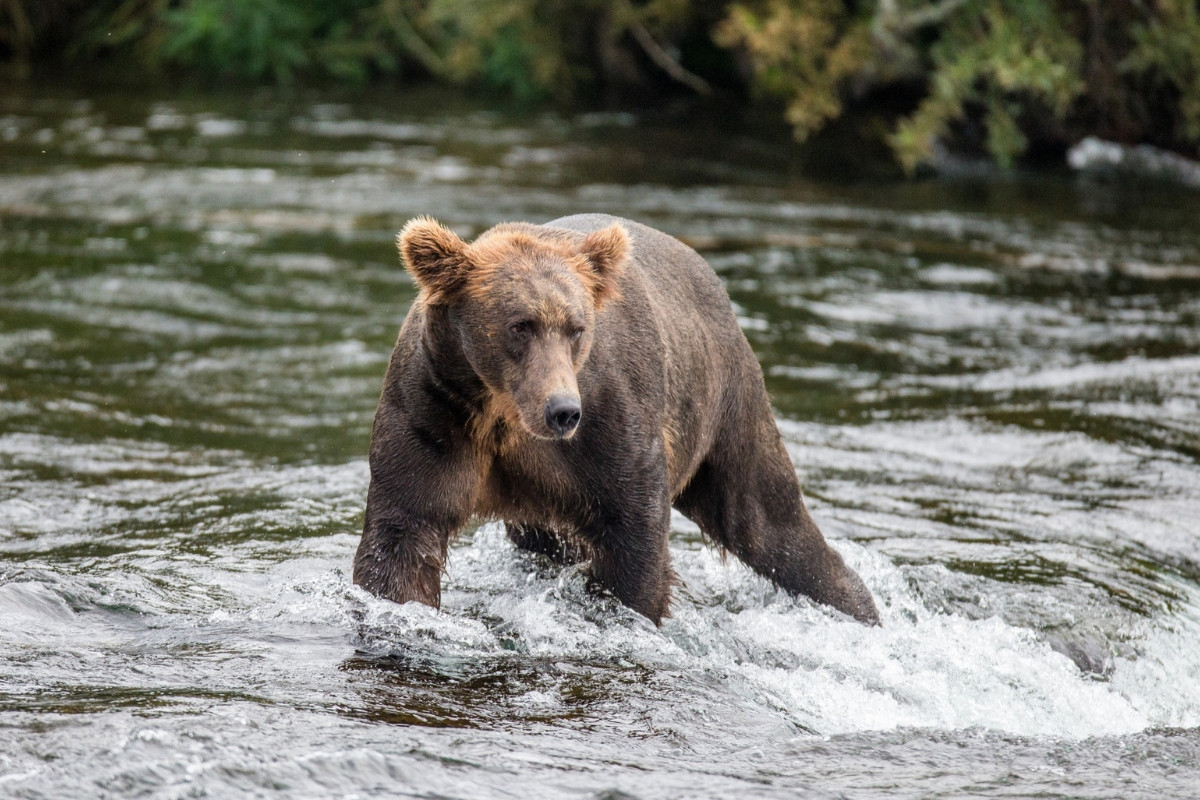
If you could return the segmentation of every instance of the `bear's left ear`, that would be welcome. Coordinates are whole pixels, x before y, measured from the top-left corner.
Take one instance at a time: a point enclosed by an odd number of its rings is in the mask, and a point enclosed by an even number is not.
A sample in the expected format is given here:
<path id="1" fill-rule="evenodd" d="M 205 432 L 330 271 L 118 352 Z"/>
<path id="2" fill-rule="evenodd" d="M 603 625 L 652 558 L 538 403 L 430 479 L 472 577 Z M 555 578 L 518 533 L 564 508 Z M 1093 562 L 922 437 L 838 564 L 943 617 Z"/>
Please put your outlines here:
<path id="1" fill-rule="evenodd" d="M 454 296 L 466 285 L 470 263 L 466 255 L 466 244 L 455 233 L 429 217 L 419 217 L 408 222 L 397 236 L 397 245 L 405 265 L 417 284 L 426 293 L 426 302 L 432 305 L 442 304 L 453 301 Z"/>
<path id="2" fill-rule="evenodd" d="M 608 299 L 614 299 L 618 296 L 617 283 L 624 270 L 628 260 L 631 247 L 629 236 L 624 227 L 615 223 L 610 226 L 587 234 L 579 245 L 579 252 L 587 259 L 592 274 L 589 283 L 596 306 L 600 308 Z"/>

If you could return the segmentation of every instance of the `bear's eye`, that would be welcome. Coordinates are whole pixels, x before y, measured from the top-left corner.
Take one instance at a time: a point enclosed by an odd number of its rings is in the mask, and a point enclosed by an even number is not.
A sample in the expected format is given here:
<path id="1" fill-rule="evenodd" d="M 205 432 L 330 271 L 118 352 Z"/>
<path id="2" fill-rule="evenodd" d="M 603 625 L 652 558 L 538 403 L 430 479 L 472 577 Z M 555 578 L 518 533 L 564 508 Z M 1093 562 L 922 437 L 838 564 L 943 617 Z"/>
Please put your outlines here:
<path id="1" fill-rule="evenodd" d="M 584 328 L 577 328 L 569 332 L 570 341 L 577 342 L 581 337 L 584 332 Z"/>
<path id="2" fill-rule="evenodd" d="M 509 331 L 515 336 L 522 337 L 527 336 L 533 333 L 535 327 L 533 321 L 529 320 L 523 320 L 509 326 Z"/>

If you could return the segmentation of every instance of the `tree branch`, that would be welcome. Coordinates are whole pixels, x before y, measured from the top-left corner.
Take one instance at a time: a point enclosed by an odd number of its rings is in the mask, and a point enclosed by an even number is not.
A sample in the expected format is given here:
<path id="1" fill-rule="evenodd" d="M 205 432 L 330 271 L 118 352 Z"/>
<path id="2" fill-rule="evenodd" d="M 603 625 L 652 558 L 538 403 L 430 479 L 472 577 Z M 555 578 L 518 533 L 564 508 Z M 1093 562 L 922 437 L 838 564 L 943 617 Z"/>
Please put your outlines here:
<path id="1" fill-rule="evenodd" d="M 892 44 L 925 26 L 940 23 L 968 2 L 968 0 L 943 0 L 906 13 L 900 10 L 895 0 L 880 0 L 879 7 L 873 26 L 875 36 L 887 43 Z"/>
<path id="2" fill-rule="evenodd" d="M 384 16 L 400 40 L 409 49 L 407 54 L 411 56 L 433 75 L 437 77 L 447 77 L 447 69 L 444 61 L 428 43 L 418 33 L 415 26 L 408 18 L 399 1 L 384 4 Z"/>
<path id="3" fill-rule="evenodd" d="M 633 22 L 628 29 L 634 38 L 650 59 L 670 77 L 676 81 L 690 88 L 699 94 L 708 95 L 712 93 L 711 87 L 704 79 L 682 67 L 662 46 L 657 43 L 643 25 L 639 22 Z"/>

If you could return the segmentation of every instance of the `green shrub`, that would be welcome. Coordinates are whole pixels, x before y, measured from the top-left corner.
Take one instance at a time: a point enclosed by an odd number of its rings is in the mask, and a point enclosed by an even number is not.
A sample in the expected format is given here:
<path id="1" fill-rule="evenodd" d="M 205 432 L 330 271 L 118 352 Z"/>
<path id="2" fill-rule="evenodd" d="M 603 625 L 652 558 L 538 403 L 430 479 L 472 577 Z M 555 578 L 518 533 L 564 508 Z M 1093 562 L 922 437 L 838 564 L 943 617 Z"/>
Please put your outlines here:
<path id="1" fill-rule="evenodd" d="M 798 3 L 785 0 L 771 0 L 755 5 L 736 3 L 729 8 L 728 15 L 715 31 L 714 38 L 722 46 L 743 48 L 749 55 L 755 71 L 755 87 L 760 93 L 782 97 L 786 104 L 785 115 L 797 139 L 801 141 L 841 113 L 843 84 L 849 79 L 868 70 L 873 54 L 866 19 L 847 13 L 841 0 L 810 0 Z"/>
<path id="2" fill-rule="evenodd" d="M 946 135 L 949 124 L 964 117 L 969 106 L 981 108 L 987 133 L 986 145 L 989 153 L 1000 165 L 1008 166 L 1028 145 L 1017 119 L 1031 102 L 1047 106 L 1056 118 L 1063 120 L 1083 86 L 1080 76 L 1082 48 L 1065 28 L 1053 4 L 1032 0 L 979 0 L 963 3 L 943 21 L 939 37 L 929 50 L 930 70 L 928 93 L 915 112 L 899 123 L 890 139 L 899 161 L 909 172 L 929 156 L 936 140 Z"/>
<path id="3" fill-rule="evenodd" d="M 563 26 L 587 4 L 576 2 L 542 2 L 538 0 L 429 0 L 419 18 L 422 26 L 441 53 L 441 76 L 459 83 L 478 82 L 510 92 L 521 100 L 533 100 L 548 96 L 569 97 L 575 86 L 562 33 Z"/>
<path id="4" fill-rule="evenodd" d="M 1130 142 L 1150 139 L 1186 151 L 1200 141 L 1200 11 L 1195 0 L 25 0 L 23 0 L 0 0 L 0 57 L 16 75 L 37 61 L 136 58 L 145 64 L 218 80 L 286 83 L 310 77 L 364 82 L 414 67 L 440 81 L 493 88 L 521 99 L 569 101 L 599 86 L 637 85 L 639 92 L 708 91 L 712 85 L 747 89 L 747 96 L 779 103 L 797 139 L 803 140 L 844 114 L 848 102 L 885 99 L 873 112 L 899 163 L 911 172 L 958 131 L 982 125 L 987 153 L 1000 165 L 1009 165 L 1026 150 L 1031 135 L 1068 141 L 1096 131 Z M 689 47 L 704 53 L 705 77 L 684 69 Z M 889 99 L 897 94 L 912 101 L 902 111 Z"/>
<path id="5" fill-rule="evenodd" d="M 1182 138 L 1191 143 L 1200 142 L 1200 12 L 1193 0 L 1157 0 L 1157 16 L 1133 28 L 1134 48 L 1122 65 L 1128 72 L 1149 74 L 1158 84 L 1168 87 L 1177 93 L 1179 114 L 1182 126 Z"/>
<path id="6" fill-rule="evenodd" d="M 290 82 L 297 70 L 309 64 L 310 54 L 301 43 L 312 34 L 312 20 L 305 15 L 305 9 L 285 0 L 191 0 L 186 4 L 168 11 L 165 18 L 169 31 L 162 53 L 164 60 L 193 67 L 207 74 L 255 79 L 270 78 L 278 82 Z"/>

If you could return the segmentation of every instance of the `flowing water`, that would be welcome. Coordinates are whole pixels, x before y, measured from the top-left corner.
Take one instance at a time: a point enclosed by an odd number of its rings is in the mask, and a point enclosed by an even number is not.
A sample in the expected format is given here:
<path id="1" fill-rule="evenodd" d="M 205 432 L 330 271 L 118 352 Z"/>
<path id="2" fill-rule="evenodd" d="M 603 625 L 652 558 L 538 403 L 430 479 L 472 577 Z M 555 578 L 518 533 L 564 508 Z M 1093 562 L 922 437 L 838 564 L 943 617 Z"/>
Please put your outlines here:
<path id="1" fill-rule="evenodd" d="M 1200 783 L 1200 194 L 1055 177 L 971 177 L 919 183 L 822 184 L 800 178 L 780 145 L 739 130 L 648 122 L 621 115 L 511 117 L 438 94 L 365 97 L 350 102 L 262 96 L 90 97 L 27 90 L 0 100 L 0 796 L 615 798 L 773 797 L 1190 797 Z M 584 575 L 513 550 L 497 522 L 464 532 L 451 549 L 442 612 L 380 601 L 351 586 L 350 569 L 365 500 L 369 428 L 391 344 L 414 290 L 394 257 L 393 235 L 408 217 L 430 213 L 467 236 L 508 218 L 536 221 L 588 210 L 628 215 L 695 245 L 722 276 L 765 372 L 784 437 L 818 523 L 877 597 L 885 624 L 872 630 L 786 594 L 707 548 L 694 524 L 676 517 L 671 552 L 681 579 L 673 616 L 661 629 L 586 588 Z"/>

